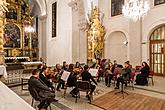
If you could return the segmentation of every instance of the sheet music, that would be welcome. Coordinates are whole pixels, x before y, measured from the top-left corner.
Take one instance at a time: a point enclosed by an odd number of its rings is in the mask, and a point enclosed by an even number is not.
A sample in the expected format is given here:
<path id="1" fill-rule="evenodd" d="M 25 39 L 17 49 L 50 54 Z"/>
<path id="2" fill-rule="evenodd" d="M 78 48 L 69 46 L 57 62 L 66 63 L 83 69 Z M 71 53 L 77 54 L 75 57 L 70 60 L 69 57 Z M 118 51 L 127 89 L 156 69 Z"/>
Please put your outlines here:
<path id="1" fill-rule="evenodd" d="M 89 69 L 89 73 L 93 76 L 96 77 L 98 74 L 98 69 L 91 69 L 93 68 Z"/>
<path id="2" fill-rule="evenodd" d="M 70 72 L 66 71 L 64 71 L 61 77 L 61 78 L 63 81 L 67 81 L 70 74 Z"/>

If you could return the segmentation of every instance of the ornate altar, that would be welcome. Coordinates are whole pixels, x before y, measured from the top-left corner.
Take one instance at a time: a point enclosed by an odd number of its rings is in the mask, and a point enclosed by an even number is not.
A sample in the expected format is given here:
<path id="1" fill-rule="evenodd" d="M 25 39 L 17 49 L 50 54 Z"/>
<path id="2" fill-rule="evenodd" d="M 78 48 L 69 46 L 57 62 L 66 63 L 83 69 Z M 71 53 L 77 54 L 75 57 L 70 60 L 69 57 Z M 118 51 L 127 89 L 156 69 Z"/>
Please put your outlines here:
<path id="1" fill-rule="evenodd" d="M 91 16 L 88 30 L 87 31 L 87 55 L 88 61 L 91 61 L 92 59 L 103 58 L 104 50 L 104 41 L 105 29 L 103 25 L 101 23 L 99 15 L 99 11 L 97 7 L 95 7 L 91 12 Z"/>
<path id="2" fill-rule="evenodd" d="M 3 44 L 5 57 L 9 57 L 13 58 L 20 57 L 28 57 L 32 60 L 31 61 L 39 59 L 38 58 L 38 37 L 36 32 L 28 32 L 25 27 L 32 26 L 34 21 L 32 16 L 31 15 L 31 8 L 32 8 L 29 4 L 29 0 L 7 0 L 5 1 L 9 4 L 7 6 L 8 10 L 5 15 L 5 20 L 6 22 L 4 28 L 4 33 Z M 10 60 L 5 60 L 6 63 L 10 62 L 8 61 Z"/>

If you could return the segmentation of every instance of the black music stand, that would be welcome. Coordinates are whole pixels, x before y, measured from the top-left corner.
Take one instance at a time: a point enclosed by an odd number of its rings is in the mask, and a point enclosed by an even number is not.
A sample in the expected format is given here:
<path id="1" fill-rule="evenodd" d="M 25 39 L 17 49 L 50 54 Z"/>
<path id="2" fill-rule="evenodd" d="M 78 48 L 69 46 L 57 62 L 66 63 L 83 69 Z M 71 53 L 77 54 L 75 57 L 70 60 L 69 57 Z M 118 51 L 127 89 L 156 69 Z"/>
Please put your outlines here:
<path id="1" fill-rule="evenodd" d="M 124 98 L 124 94 L 129 95 L 128 93 L 124 91 L 124 82 L 126 81 L 123 81 L 121 86 L 121 90 L 120 91 L 115 93 L 116 94 L 117 94 L 121 93 L 123 96 L 123 100 Z"/>

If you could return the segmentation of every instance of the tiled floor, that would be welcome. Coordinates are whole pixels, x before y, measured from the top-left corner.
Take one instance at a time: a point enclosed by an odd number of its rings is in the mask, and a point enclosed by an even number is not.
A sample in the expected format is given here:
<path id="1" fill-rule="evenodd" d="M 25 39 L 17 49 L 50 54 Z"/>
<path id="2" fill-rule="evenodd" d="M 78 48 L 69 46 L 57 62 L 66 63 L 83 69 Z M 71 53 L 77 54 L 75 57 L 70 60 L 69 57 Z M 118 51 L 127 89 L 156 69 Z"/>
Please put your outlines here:
<path id="1" fill-rule="evenodd" d="M 67 93 L 64 99 L 63 95 L 63 91 L 59 92 L 56 92 L 56 99 L 60 100 L 59 101 L 58 103 L 53 103 L 52 105 L 52 109 L 55 110 L 103 110 L 99 108 L 88 103 L 88 101 L 85 96 L 85 93 L 81 93 L 81 96 L 77 103 L 75 103 L 75 99 L 69 94 L 69 91 L 72 89 L 70 88 L 67 89 Z M 127 88 L 126 91 L 129 91 L 146 95 L 163 99 L 165 99 L 165 78 L 163 77 L 154 77 L 154 86 L 153 86 L 149 84 L 149 86 L 136 86 L 136 87 L 133 91 L 131 88 Z M 106 93 L 111 91 L 114 90 L 114 85 L 112 84 L 110 88 L 106 87 L 104 83 L 105 82 L 101 82 L 97 87 L 98 93 L 97 92 L 94 96 L 94 99 L 101 96 Z M 31 104 L 31 97 L 29 95 L 28 91 L 21 91 L 21 87 L 19 86 L 20 87 L 16 87 L 10 88 L 14 91 L 22 98 L 27 102 L 30 104 Z"/>

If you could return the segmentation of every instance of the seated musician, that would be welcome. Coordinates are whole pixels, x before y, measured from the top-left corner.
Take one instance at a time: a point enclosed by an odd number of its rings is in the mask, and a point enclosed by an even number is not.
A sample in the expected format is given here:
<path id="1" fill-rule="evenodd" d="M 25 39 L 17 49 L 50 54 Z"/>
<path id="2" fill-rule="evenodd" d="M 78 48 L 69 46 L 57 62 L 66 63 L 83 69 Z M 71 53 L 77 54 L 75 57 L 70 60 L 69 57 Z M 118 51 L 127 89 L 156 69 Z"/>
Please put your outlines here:
<path id="1" fill-rule="evenodd" d="M 89 67 L 90 66 L 86 65 L 84 66 L 84 70 L 81 75 L 82 79 L 82 81 L 88 81 L 90 84 L 90 88 L 91 90 L 89 94 L 88 95 L 87 94 L 88 100 L 94 91 L 96 87 L 95 85 L 91 84 L 91 80 L 92 81 L 97 85 L 97 83 L 92 76 L 88 71 L 89 71 Z"/>
<path id="2" fill-rule="evenodd" d="M 62 69 L 67 71 L 68 69 L 68 65 L 65 60 L 64 62 L 63 60 L 63 64 Z"/>
<path id="3" fill-rule="evenodd" d="M 81 68 L 81 66 L 79 62 L 77 61 L 74 68 Z"/>
<path id="4" fill-rule="evenodd" d="M 98 58 L 97 57 L 96 62 L 94 65 L 93 64 L 91 68 L 98 69 L 99 71 L 98 70 L 98 75 L 97 82 L 100 82 L 100 78 L 102 75 L 102 69 L 101 64 L 101 60 L 102 59 Z"/>
<path id="5" fill-rule="evenodd" d="M 78 73 L 77 74 L 81 73 L 83 69 L 78 61 L 77 61 L 74 68 L 74 72 Z"/>
<path id="6" fill-rule="evenodd" d="M 124 72 L 120 75 L 119 76 L 117 79 L 117 81 L 115 89 L 119 89 L 119 85 L 121 81 L 122 84 L 126 83 L 125 84 L 127 87 L 127 82 L 125 82 L 125 81 L 129 80 L 131 71 L 131 67 L 130 69 L 128 62 L 125 62 L 124 65 L 124 69 L 123 67 Z"/>
<path id="7" fill-rule="evenodd" d="M 130 61 L 127 61 L 127 63 L 128 63 L 130 68 L 132 68 L 132 64 L 131 66 Z"/>
<path id="8" fill-rule="evenodd" d="M 107 67 L 105 67 L 104 77 L 105 75 L 105 85 L 108 87 L 110 87 L 112 78 L 113 78 L 114 74 L 114 68 L 115 68 L 112 63 L 111 61 Z"/>
<path id="9" fill-rule="evenodd" d="M 39 74 L 39 77 L 41 80 L 42 81 L 50 88 L 53 90 L 54 90 L 54 88 L 51 81 L 49 80 L 50 78 L 50 73 L 51 75 L 50 70 L 52 68 L 46 67 L 45 67 L 42 73 Z"/>
<path id="10" fill-rule="evenodd" d="M 73 96 L 71 97 L 75 97 L 75 94 L 76 96 L 78 92 L 77 89 L 76 85 L 77 79 L 77 75 L 79 75 L 75 72 L 74 72 L 73 68 L 74 70 L 74 64 L 70 64 L 69 67 L 68 72 L 69 70 L 70 74 L 68 78 L 66 86 L 67 85 L 69 87 L 74 87 L 72 91 L 69 93 Z"/>
<path id="11" fill-rule="evenodd" d="M 59 91 L 60 91 L 60 88 L 63 89 L 64 89 L 65 81 L 64 82 L 61 78 L 63 71 L 64 71 L 60 65 L 61 64 L 56 64 L 56 70 L 54 70 L 58 73 L 56 75 L 58 82 L 58 84 L 56 90 Z M 61 87 L 61 86 L 62 86 L 63 87 Z"/>
<path id="12" fill-rule="evenodd" d="M 40 104 L 38 106 L 39 110 L 42 108 L 47 108 L 54 99 L 55 97 L 55 93 L 52 93 L 50 89 L 41 81 L 40 82 L 39 75 L 39 70 L 35 69 L 34 71 L 33 69 L 32 75 L 29 80 L 28 82 L 29 90 L 34 90 L 39 94 L 35 97 L 38 98 L 40 100 Z M 33 92 L 35 91 L 30 91 Z"/>
<path id="13" fill-rule="evenodd" d="M 140 71 L 141 74 L 138 74 L 136 77 L 136 81 L 135 79 L 136 84 L 134 85 L 147 85 L 148 84 L 148 80 L 147 79 L 149 75 L 149 71 L 150 69 L 147 63 L 145 62 L 143 62 L 142 65 L 142 69 Z"/>

